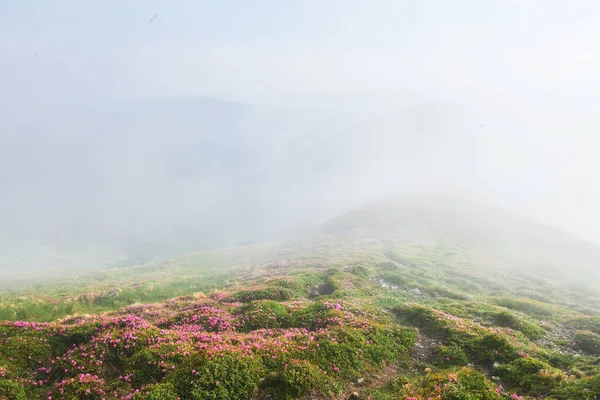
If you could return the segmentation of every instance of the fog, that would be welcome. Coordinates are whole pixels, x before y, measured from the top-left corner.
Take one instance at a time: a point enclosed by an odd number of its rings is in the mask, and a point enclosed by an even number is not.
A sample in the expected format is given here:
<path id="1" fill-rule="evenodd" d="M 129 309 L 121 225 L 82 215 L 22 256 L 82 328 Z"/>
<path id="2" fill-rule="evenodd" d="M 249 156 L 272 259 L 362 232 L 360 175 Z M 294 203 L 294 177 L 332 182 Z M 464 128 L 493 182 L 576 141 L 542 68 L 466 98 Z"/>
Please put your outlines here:
<path id="1" fill-rule="evenodd" d="M 599 146 L 600 55 L 596 49 L 600 33 L 600 4 L 592 1 L 368 1 L 265 1 L 175 2 L 159 1 L 47 2 L 34 0 L 3 3 L 0 14 L 0 250 L 0 268 L 13 268 L 23 259 L 30 266 L 44 266 L 48 258 L 31 255 L 89 251 L 101 262 L 120 256 L 149 259 L 195 250 L 288 236 L 358 206 L 393 193 L 452 194 L 503 207 L 600 243 Z"/>

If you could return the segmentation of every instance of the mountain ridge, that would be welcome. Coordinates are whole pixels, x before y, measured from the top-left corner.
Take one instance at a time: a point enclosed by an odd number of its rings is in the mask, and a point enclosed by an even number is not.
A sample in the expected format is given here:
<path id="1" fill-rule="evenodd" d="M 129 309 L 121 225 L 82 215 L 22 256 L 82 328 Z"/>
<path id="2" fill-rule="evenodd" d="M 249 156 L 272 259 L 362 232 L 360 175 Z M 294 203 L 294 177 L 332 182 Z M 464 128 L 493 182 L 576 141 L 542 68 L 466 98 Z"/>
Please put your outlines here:
<path id="1" fill-rule="evenodd" d="M 488 255 L 529 266 L 537 265 L 537 268 L 562 275 L 576 274 L 590 278 L 598 279 L 597 267 L 600 256 L 600 245 L 577 237 L 561 229 L 544 224 L 511 211 L 487 205 L 483 206 L 476 203 L 454 197 L 445 197 L 412 195 L 393 197 L 361 207 L 327 221 L 318 228 L 319 232 L 339 237 L 374 238 L 395 240 L 400 243 L 414 243 L 432 246 L 457 247 Z"/>

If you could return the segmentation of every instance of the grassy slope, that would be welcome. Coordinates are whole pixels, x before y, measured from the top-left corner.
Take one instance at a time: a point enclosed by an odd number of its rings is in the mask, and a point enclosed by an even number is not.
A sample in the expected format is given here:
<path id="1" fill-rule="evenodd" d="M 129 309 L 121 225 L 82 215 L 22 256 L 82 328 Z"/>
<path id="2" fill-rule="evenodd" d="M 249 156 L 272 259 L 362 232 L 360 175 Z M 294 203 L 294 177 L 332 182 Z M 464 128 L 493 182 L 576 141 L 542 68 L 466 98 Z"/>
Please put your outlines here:
<path id="1" fill-rule="evenodd" d="M 470 229 L 454 229 L 456 239 L 438 244 L 436 234 L 448 220 L 432 217 L 425 225 L 421 217 L 395 209 L 380 213 L 380 218 L 364 217 L 365 211 L 331 221 L 322 227 L 323 235 L 188 255 L 170 261 L 113 271 L 52 284 L 2 296 L 0 318 L 11 320 L 57 321 L 34 326 L 21 322 L 5 322 L 0 327 L 0 397 L 11 398 L 83 398 L 139 398 L 150 399 L 251 398 L 346 397 L 351 391 L 372 399 L 417 398 L 470 399 L 532 398 L 593 399 L 600 394 L 600 299 L 597 292 L 583 289 L 568 273 L 549 276 L 521 268 L 530 261 L 518 252 L 497 254 L 480 245 L 481 241 L 464 243 Z M 550 231 L 537 242 L 542 244 L 561 236 Z M 585 241 L 566 248 L 589 247 Z M 526 233 L 544 228 L 534 225 Z M 406 232 L 416 233 L 409 240 Z"/>

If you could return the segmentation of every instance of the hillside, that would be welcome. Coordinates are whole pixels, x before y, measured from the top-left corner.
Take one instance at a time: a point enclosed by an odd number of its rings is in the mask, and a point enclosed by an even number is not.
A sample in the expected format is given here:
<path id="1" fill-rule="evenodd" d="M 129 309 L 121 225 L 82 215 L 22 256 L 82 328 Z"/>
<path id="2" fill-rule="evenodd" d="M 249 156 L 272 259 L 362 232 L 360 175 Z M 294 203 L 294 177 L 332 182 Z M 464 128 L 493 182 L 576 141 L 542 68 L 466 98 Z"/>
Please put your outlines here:
<path id="1" fill-rule="evenodd" d="M 320 232 L 338 237 L 389 239 L 398 243 L 407 243 L 453 249 L 488 256 L 548 276 L 586 282 L 592 287 L 599 281 L 600 245 L 578 238 L 558 229 L 544 225 L 509 211 L 456 198 L 429 196 L 405 196 L 393 197 L 349 212 L 326 222 L 319 227 Z"/>
<path id="2" fill-rule="evenodd" d="M 567 273 L 551 276 L 526 266 L 525 239 L 540 251 L 555 244 L 566 261 L 571 251 L 594 246 L 506 211 L 496 210 L 455 199 L 406 196 L 363 207 L 328 221 L 309 234 L 279 241 L 193 253 L 145 265 L 49 278 L 30 287 L 10 288 L 0 298 L 0 365 L 0 398 L 11 399 L 194 399 L 474 399 L 595 399 L 600 393 L 600 296 L 596 288 L 584 287 Z M 491 253 L 489 245 L 513 230 L 518 240 L 506 240 Z M 478 240 L 478 235 L 487 234 L 486 240 Z"/>

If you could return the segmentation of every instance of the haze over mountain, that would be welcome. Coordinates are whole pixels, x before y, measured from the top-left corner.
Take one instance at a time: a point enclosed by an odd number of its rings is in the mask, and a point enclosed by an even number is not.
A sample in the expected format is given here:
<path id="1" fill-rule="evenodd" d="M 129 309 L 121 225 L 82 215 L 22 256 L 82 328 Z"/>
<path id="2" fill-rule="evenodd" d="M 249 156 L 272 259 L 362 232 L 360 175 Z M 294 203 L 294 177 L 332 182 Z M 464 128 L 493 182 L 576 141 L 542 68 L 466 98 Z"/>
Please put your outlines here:
<path id="1" fill-rule="evenodd" d="M 202 97 L 136 102 L 90 107 L 59 108 L 37 114 L 35 119 L 15 112 L 7 122 L 7 133 L 2 136 L 2 185 L 6 190 L 0 215 L 3 233 L 15 250 L 32 243 L 73 252 L 92 247 L 101 248 L 93 254 L 103 253 L 102 259 L 126 256 L 138 260 L 149 260 L 183 252 L 269 239 L 293 232 L 394 192 L 455 194 L 527 211 L 531 205 L 520 201 L 525 194 L 533 202 L 532 192 L 513 193 L 520 185 L 518 164 L 533 163 L 537 156 L 524 147 L 536 134 L 507 134 L 499 114 L 486 113 L 451 103 L 431 103 L 394 111 L 357 111 L 342 106 L 335 110 L 291 108 L 245 104 Z M 552 211 L 553 203 L 538 206 L 543 212 Z M 93 262 L 76 258 L 75 264 Z"/>
<path id="2" fill-rule="evenodd" d="M 58 8 L 39 2 L 33 7 L 15 2 L 0 17 L 0 112 L 0 230 L 5 248 L 11 249 L 6 266 L 56 264 L 88 265 L 85 253 L 94 253 L 93 260 L 128 256 L 134 259 L 154 259 L 180 252 L 282 237 L 393 193 L 449 194 L 492 203 L 595 241 L 600 241 L 597 206 L 600 201 L 597 173 L 600 167 L 596 154 L 598 62 L 589 52 L 599 28 L 593 6 L 567 8 L 559 2 L 501 4 L 464 1 L 460 5 L 384 2 L 380 8 L 354 2 L 286 6 L 269 1 L 253 6 L 237 1 L 209 5 L 170 6 L 159 2 L 87 4 L 72 2 Z M 49 263 L 32 256 L 32 247 L 40 249 Z"/>
<path id="3" fill-rule="evenodd" d="M 7 190 L 2 216 L 3 228 L 7 234 L 37 237 L 42 240 L 99 241 L 119 248 L 127 241 L 174 232 L 178 241 L 195 241 L 188 250 L 251 240 L 325 217 L 378 196 L 386 183 L 404 177 L 406 188 L 412 184 L 409 169 L 436 146 L 448 140 L 446 128 L 460 129 L 459 121 L 443 106 L 433 105 L 377 117 L 325 111 L 293 111 L 254 106 L 205 98 L 130 103 L 111 108 L 76 110 L 77 116 L 66 120 L 64 114 L 52 114 L 43 119 L 33 120 L 25 127 L 11 129 L 2 138 L 4 172 L 3 185 Z M 181 230 L 188 230 L 183 237 L 176 233 Z"/>

